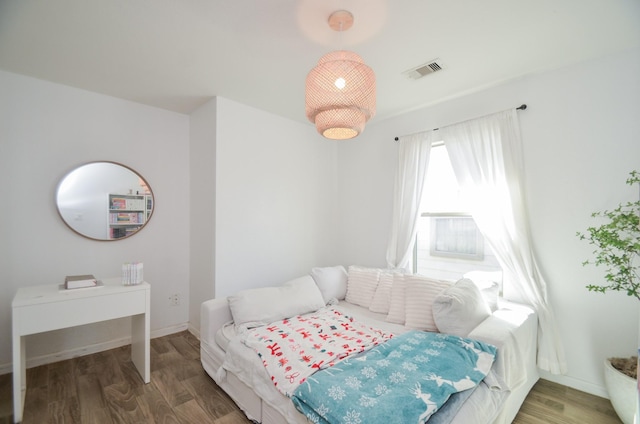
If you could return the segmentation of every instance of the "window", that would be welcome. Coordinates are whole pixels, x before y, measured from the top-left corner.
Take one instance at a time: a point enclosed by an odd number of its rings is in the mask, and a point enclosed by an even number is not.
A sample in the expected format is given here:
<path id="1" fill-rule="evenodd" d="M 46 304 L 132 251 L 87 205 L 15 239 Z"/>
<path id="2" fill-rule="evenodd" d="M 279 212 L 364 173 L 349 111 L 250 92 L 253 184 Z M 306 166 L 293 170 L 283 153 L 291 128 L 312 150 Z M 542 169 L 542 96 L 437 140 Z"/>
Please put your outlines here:
<path id="1" fill-rule="evenodd" d="M 447 215 L 443 216 L 432 216 L 430 219 L 430 256 L 452 257 L 470 260 L 484 260 L 484 240 L 479 230 L 472 217 L 468 216 L 460 216 Z"/>
<path id="2" fill-rule="evenodd" d="M 469 209 L 459 188 L 445 146 L 441 144 L 433 144 L 431 151 L 421 206 L 416 245 L 414 252 L 414 272 L 437 279 L 456 280 L 471 271 L 497 272 L 501 270 L 496 258 L 469 213 Z"/>

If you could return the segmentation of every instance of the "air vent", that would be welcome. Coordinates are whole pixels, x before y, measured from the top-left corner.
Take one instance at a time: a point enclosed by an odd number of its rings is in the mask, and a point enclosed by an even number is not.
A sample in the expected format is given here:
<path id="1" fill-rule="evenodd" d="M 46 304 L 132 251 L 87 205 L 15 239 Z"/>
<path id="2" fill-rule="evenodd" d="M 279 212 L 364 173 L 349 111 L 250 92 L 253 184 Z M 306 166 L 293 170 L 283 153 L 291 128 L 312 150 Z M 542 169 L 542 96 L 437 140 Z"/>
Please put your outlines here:
<path id="1" fill-rule="evenodd" d="M 434 60 L 404 72 L 403 74 L 412 79 L 419 79 L 425 76 L 441 70 L 445 67 L 439 59 L 434 59 Z"/>

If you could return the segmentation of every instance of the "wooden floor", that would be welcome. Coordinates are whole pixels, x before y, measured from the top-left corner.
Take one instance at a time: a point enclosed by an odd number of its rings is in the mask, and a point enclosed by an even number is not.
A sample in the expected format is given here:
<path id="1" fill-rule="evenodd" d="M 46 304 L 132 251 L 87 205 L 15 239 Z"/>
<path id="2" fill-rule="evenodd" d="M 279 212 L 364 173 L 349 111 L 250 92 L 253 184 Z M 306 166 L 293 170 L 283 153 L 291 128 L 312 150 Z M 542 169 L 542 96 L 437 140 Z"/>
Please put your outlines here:
<path id="1" fill-rule="evenodd" d="M 614 424 L 622 424 L 608 399 L 595 396 L 545 380 L 539 380 L 527 397 L 513 423 L 518 424 Z"/>
<path id="2" fill-rule="evenodd" d="M 250 423 L 230 399 L 209 377 L 202 368 L 199 357 L 199 341 L 187 331 L 151 340 L 151 383 L 145 385 L 129 358 L 129 346 L 28 369 L 27 374 L 27 391 L 23 424 L 68 423 L 97 424 L 124 423 L 181 423 L 246 424 Z M 608 400 L 590 395 L 540 379 L 529 395 L 514 422 L 518 424 L 599 424 L 620 423 Z M 0 375 L 0 424 L 12 423 L 12 385 L 11 374 Z"/>

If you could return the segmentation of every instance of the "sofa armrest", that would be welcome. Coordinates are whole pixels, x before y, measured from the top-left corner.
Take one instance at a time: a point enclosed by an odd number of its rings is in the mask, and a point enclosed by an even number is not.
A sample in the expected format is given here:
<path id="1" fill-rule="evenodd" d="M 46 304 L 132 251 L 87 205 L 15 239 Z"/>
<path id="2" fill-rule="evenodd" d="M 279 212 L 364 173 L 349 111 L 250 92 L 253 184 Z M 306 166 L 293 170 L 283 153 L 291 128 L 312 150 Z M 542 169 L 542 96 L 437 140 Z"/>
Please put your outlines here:
<path id="1" fill-rule="evenodd" d="M 531 366 L 535 369 L 537 345 L 537 315 L 530 306 L 509 302 L 503 302 L 501 307 L 469 333 L 468 337 L 494 345 L 499 350 L 496 359 L 493 369 L 507 384 L 511 391 L 524 382 Z"/>
<path id="2" fill-rule="evenodd" d="M 526 305 L 501 300 L 499 309 L 495 311 L 474 329 L 469 333 L 468 337 L 477 339 L 485 342 L 490 343 L 499 348 L 506 342 L 510 340 L 516 333 L 524 331 L 520 328 L 530 326 L 526 321 L 534 321 L 537 325 L 537 316 L 531 307 Z"/>
<path id="3" fill-rule="evenodd" d="M 201 340 L 211 344 L 214 342 L 215 333 L 227 323 L 233 320 L 226 296 L 225 298 L 216 298 L 206 301 L 201 304 Z"/>

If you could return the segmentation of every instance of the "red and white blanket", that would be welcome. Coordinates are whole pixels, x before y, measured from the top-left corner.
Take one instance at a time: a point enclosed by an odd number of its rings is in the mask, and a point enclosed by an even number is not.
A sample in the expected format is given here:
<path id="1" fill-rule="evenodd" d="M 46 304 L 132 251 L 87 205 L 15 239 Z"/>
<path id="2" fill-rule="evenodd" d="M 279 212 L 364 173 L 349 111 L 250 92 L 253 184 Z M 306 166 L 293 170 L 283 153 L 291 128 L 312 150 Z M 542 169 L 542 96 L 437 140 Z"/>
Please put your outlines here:
<path id="1" fill-rule="evenodd" d="M 352 318 L 334 309 L 324 308 L 316 312 L 275 322 L 269 325 L 250 329 L 245 336 L 244 343 L 256 351 L 260 357 L 275 386 L 280 392 L 289 397 L 298 386 L 317 370 L 332 366 L 339 361 L 350 356 L 367 350 L 392 338 L 392 334 L 355 322 Z"/>

